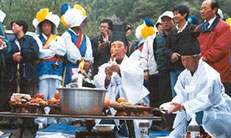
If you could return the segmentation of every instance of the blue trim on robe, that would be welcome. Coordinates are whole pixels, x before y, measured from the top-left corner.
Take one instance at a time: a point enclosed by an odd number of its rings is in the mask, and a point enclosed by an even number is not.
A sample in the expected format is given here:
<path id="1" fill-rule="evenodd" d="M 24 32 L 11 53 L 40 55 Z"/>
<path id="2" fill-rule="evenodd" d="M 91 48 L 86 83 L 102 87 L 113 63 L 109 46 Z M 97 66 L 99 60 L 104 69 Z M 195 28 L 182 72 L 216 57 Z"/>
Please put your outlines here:
<path id="1" fill-rule="evenodd" d="M 41 40 L 43 47 L 45 44 L 46 40 L 43 35 L 40 35 L 39 38 Z"/>
<path id="2" fill-rule="evenodd" d="M 63 62 L 58 62 L 57 60 L 58 66 L 59 64 L 59 68 L 57 69 L 55 69 L 51 66 L 56 63 L 56 61 L 44 61 L 40 63 L 37 66 L 38 75 L 40 76 L 45 75 L 54 75 L 61 76 L 62 78 L 63 72 Z M 44 46 L 46 41 L 46 40 L 43 35 L 40 35 L 39 38 L 41 41 Z"/>
<path id="3" fill-rule="evenodd" d="M 78 65 L 70 63 L 71 62 L 67 62 L 66 67 L 66 71 L 64 75 L 65 75 L 64 82 L 64 86 L 65 86 L 70 83 L 71 83 L 72 79 L 71 70 L 73 68 L 78 68 Z M 86 37 L 87 36 L 83 35 L 82 41 L 79 48 L 80 53 L 82 57 L 84 57 L 86 53 L 87 48 Z M 78 38 L 79 37 L 70 30 L 68 30 L 68 31 L 71 36 L 72 41 L 74 44 L 75 45 L 76 45 Z"/>

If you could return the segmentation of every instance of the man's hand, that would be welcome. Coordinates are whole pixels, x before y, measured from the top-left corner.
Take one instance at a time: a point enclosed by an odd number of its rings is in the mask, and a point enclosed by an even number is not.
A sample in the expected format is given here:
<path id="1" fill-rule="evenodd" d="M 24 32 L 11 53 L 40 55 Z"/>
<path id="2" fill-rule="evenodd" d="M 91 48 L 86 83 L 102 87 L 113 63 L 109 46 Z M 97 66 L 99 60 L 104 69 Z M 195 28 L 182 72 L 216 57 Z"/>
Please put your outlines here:
<path id="1" fill-rule="evenodd" d="M 110 66 L 109 66 L 105 68 L 106 80 L 109 80 L 107 81 L 111 80 L 112 73 L 113 73 L 111 69 L 110 70 Z"/>
<path id="2" fill-rule="evenodd" d="M 109 40 L 109 36 L 107 32 L 105 30 L 103 37 L 103 39 L 104 43 L 108 44 Z"/>
<path id="3" fill-rule="evenodd" d="M 0 34 L 0 48 L 2 49 L 7 47 L 6 42 L 4 40 L 4 36 L 1 36 Z"/>
<path id="4" fill-rule="evenodd" d="M 120 73 L 120 69 L 119 65 L 115 64 L 112 65 L 105 68 L 106 78 L 108 80 L 110 80 L 113 72 L 117 72 L 120 76 L 121 74 Z"/>
<path id="5" fill-rule="evenodd" d="M 171 56 L 170 62 L 171 61 L 173 63 L 177 62 L 179 60 L 180 54 L 178 53 L 173 53 Z"/>
<path id="6" fill-rule="evenodd" d="M 21 53 L 19 52 L 13 54 L 13 59 L 18 62 L 20 62 L 22 59 Z"/>
<path id="7" fill-rule="evenodd" d="M 99 40 L 98 43 L 98 50 L 100 50 L 108 45 L 109 41 L 109 34 L 108 36 L 107 32 L 104 32 L 102 36 L 103 37 L 103 41 L 102 44 Z"/>
<path id="8" fill-rule="evenodd" d="M 168 110 L 168 114 L 170 114 L 174 112 L 184 110 L 184 106 L 183 105 L 178 103 L 172 102 L 171 105 L 173 105 L 173 108 L 172 108 Z"/>
<path id="9" fill-rule="evenodd" d="M 149 75 L 148 71 L 144 71 L 144 80 L 146 80 L 147 81 L 149 77 Z"/>
<path id="10" fill-rule="evenodd" d="M 110 67 L 111 71 L 114 72 L 118 72 L 116 73 L 120 74 L 120 69 L 119 65 L 115 64 L 112 64 Z"/>

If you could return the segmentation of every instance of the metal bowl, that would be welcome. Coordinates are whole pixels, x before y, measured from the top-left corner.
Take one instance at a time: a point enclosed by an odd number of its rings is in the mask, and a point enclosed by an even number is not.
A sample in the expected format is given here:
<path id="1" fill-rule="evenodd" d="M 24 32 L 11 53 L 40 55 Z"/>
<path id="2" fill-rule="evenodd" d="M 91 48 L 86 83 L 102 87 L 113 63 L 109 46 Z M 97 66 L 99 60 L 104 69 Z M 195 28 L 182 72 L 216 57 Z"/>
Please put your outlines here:
<path id="1" fill-rule="evenodd" d="M 61 114 L 74 115 L 99 115 L 101 114 L 104 107 L 104 101 L 105 95 L 107 90 L 103 89 L 93 88 L 86 88 L 82 87 L 84 88 L 58 88 L 58 89 L 60 93 L 60 100 L 61 110 Z"/>
<path id="2" fill-rule="evenodd" d="M 96 126 L 96 130 L 104 132 L 111 131 L 114 129 L 115 125 L 113 124 L 97 124 Z"/>

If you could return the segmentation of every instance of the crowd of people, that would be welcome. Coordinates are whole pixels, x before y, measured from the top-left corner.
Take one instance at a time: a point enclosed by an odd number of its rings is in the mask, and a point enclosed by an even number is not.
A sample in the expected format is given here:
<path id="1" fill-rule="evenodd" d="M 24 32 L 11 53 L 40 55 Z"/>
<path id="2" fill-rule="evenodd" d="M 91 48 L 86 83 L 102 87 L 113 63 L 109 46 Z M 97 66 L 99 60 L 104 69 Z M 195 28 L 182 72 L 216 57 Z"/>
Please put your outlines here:
<path id="1" fill-rule="evenodd" d="M 121 96 L 134 105 L 140 101 L 153 107 L 158 107 L 163 103 L 171 101 L 172 108 L 167 113 L 177 112 L 174 124 L 172 116 L 164 115 L 165 127 L 171 130 L 174 129 L 170 135 L 174 137 L 179 137 L 186 132 L 186 128 L 194 113 L 199 120 L 199 123 L 207 133 L 215 135 L 219 137 L 231 137 L 227 126 L 231 126 L 231 101 L 229 96 L 231 96 L 231 68 L 230 53 L 231 39 L 230 18 L 225 22 L 217 1 L 215 0 L 206 0 L 202 2 L 200 9 L 201 17 L 204 20 L 200 25 L 196 16 L 189 16 L 190 11 L 188 7 L 184 5 L 177 5 L 170 11 L 166 11 L 161 14 L 155 24 L 148 18 L 144 18 L 142 24 L 137 27 L 135 32 L 136 42 L 134 43 L 129 38 L 133 29 L 132 23 L 124 23 L 120 25 L 116 25 L 109 19 L 102 20 L 99 24 L 99 35 L 91 39 L 81 30 L 86 27 L 87 19 L 87 14 L 83 7 L 77 5 L 63 4 L 60 13 L 60 17 L 54 14 L 47 8 L 43 8 L 37 13 L 33 23 L 37 36 L 32 37 L 26 34 L 29 25 L 23 20 L 15 20 L 11 22 L 11 28 L 15 38 L 11 40 L 7 39 L 2 23 L 6 15 L 4 12 L 0 11 L 1 16 L 0 27 L 0 85 L 1 93 L 8 93 L 8 98 L 14 92 L 19 92 L 29 94 L 33 96 L 36 93 L 44 95 L 46 100 L 54 96 L 57 88 L 78 80 L 79 64 L 84 62 L 83 71 L 91 76 L 96 87 L 109 89 L 109 91 L 106 95 L 111 101 L 115 101 Z M 58 27 L 60 22 L 68 28 L 60 37 L 58 34 Z M 5 111 L 8 107 L 6 102 L 3 104 Z M 202 112 L 202 116 L 197 115 Z"/>

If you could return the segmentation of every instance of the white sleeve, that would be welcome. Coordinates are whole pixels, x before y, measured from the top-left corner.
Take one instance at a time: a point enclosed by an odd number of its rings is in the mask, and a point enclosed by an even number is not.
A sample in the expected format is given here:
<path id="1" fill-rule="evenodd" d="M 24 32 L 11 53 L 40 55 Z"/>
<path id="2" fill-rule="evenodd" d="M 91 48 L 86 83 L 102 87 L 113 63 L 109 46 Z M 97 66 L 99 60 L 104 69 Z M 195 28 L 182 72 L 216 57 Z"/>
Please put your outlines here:
<path id="1" fill-rule="evenodd" d="M 63 56 L 66 54 L 66 49 L 64 39 L 62 37 L 58 37 L 56 41 L 54 41 L 50 42 L 50 48 L 49 49 L 55 52 L 56 55 Z"/>
<path id="2" fill-rule="evenodd" d="M 64 56 L 66 52 L 65 43 L 64 45 L 64 40 L 60 37 L 59 36 L 57 40 L 51 41 L 49 45 L 50 45 L 49 49 L 43 49 L 43 47 L 40 48 L 39 53 L 39 58 L 41 59 L 45 59 L 50 58 L 56 55 L 63 56 Z"/>
<path id="3" fill-rule="evenodd" d="M 175 93 L 176 91 L 176 95 L 172 100 L 172 102 L 174 102 L 182 104 L 184 101 L 184 95 L 183 94 L 185 85 L 184 82 L 184 72 L 182 72 L 179 76 L 176 83 L 174 87 Z"/>
<path id="4" fill-rule="evenodd" d="M 140 52 L 140 57 L 141 63 L 143 70 L 147 70 L 148 68 L 148 39 L 146 39 L 143 45 L 143 48 L 141 54 Z"/>
<path id="5" fill-rule="evenodd" d="M 77 60 L 80 60 L 81 59 L 81 55 L 79 50 L 76 46 L 72 41 L 70 34 L 67 32 L 65 32 L 62 36 L 62 37 L 64 40 L 66 46 L 66 50 L 67 60 L 72 63 L 75 64 L 76 64 Z"/>
<path id="6" fill-rule="evenodd" d="M 108 66 L 107 62 L 106 64 L 104 64 L 99 67 L 99 71 L 98 72 L 94 77 L 94 85 L 98 88 L 105 88 L 105 80 L 106 76 L 105 71 L 106 66 Z"/>
<path id="7" fill-rule="evenodd" d="M 85 60 L 88 60 L 92 62 L 93 64 L 93 55 L 91 43 L 89 38 L 87 38 L 89 37 L 85 35 L 86 37 L 86 42 L 87 48 L 85 56 Z"/>

